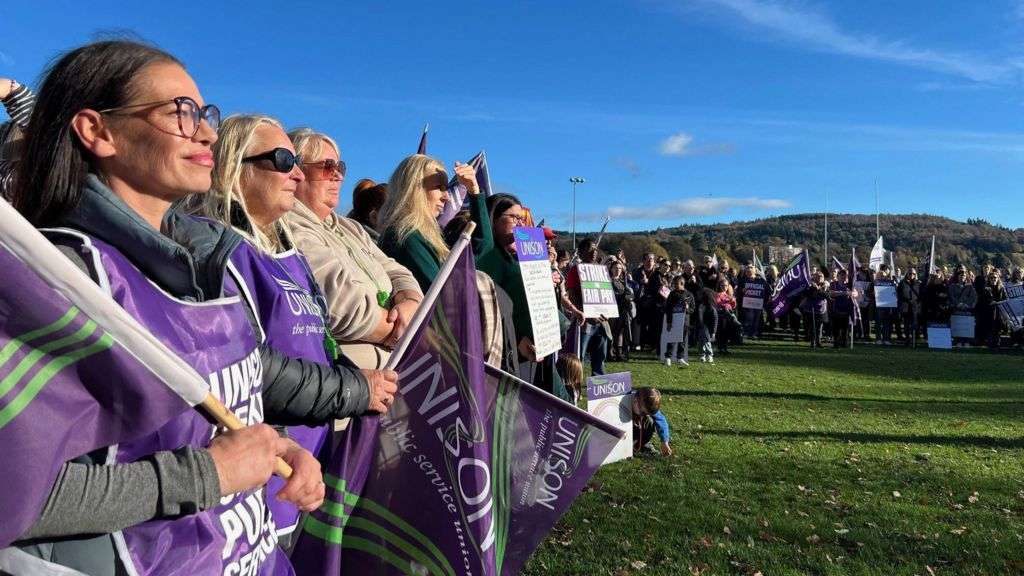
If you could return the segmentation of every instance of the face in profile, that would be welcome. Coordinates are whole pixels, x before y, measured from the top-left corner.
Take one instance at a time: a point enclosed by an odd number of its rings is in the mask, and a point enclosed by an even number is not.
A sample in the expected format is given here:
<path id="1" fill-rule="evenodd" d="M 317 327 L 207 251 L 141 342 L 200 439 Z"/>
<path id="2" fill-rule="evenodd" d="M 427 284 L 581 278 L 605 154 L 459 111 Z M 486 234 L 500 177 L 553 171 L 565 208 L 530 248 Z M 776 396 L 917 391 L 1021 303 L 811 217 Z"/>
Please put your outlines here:
<path id="1" fill-rule="evenodd" d="M 193 120 L 199 116 L 188 113 L 196 107 L 200 109 L 206 105 L 194 81 L 179 64 L 167 62 L 158 62 L 145 67 L 133 82 L 133 96 L 120 110 L 103 113 L 112 138 L 114 154 L 99 160 L 111 180 L 119 180 L 136 191 L 172 201 L 192 193 L 206 193 L 210 188 L 214 159 L 211 146 L 218 139 L 215 131 L 205 119 L 196 126 Z M 173 99 L 186 96 L 192 103 L 176 104 Z"/>
<path id="2" fill-rule="evenodd" d="M 440 216 L 449 198 L 447 188 L 447 184 L 448 180 L 447 175 L 444 171 L 438 170 L 436 172 L 427 175 L 424 179 L 423 183 L 424 191 L 427 197 L 427 204 L 434 218 Z"/>
<path id="3" fill-rule="evenodd" d="M 263 159 L 247 165 L 242 174 L 241 187 L 250 216 L 261 225 L 267 225 L 275 221 L 293 208 L 298 185 L 304 181 L 305 177 L 299 165 L 295 164 L 288 172 L 279 172 L 271 159 Z M 294 154 L 294 148 L 289 138 L 281 128 L 270 124 L 261 124 L 255 132 L 253 141 L 245 153 L 246 157 L 256 156 L 278 148 L 284 148 Z"/>

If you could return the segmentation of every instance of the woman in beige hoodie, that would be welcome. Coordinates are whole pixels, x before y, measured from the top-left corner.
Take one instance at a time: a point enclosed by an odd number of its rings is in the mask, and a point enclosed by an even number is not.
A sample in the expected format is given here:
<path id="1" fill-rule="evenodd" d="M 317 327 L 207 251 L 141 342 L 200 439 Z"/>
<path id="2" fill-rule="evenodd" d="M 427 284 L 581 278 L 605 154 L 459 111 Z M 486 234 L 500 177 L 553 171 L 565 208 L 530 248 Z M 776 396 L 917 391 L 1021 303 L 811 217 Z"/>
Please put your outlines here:
<path id="1" fill-rule="evenodd" d="M 295 208 L 283 217 L 297 246 L 305 254 L 327 302 L 329 328 L 345 354 L 361 368 L 383 368 L 391 349 L 404 332 L 422 299 L 418 283 L 408 270 L 383 253 L 359 223 L 334 213 L 340 188 L 345 176 L 345 164 L 340 158 L 340 149 L 331 137 L 302 127 L 289 133 L 296 150 L 303 158 L 301 167 L 307 179 L 297 187 Z"/>

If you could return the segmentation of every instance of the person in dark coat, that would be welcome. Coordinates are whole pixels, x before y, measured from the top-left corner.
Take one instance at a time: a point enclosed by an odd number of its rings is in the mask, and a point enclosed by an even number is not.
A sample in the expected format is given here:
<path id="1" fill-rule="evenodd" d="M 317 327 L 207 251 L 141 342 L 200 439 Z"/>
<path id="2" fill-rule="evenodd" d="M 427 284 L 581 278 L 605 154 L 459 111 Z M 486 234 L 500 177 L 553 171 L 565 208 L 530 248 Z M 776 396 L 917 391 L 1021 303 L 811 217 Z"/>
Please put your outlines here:
<path id="1" fill-rule="evenodd" d="M 905 345 L 910 346 L 912 341 L 916 341 L 921 328 L 918 321 L 920 316 L 922 303 L 921 290 L 921 284 L 918 279 L 916 270 L 911 268 L 900 282 L 897 288 L 898 305 L 902 322 L 904 327 L 903 333 Z"/>
<path id="2" fill-rule="evenodd" d="M 821 348 L 821 332 L 828 309 L 828 303 L 829 287 L 820 271 L 815 271 L 811 277 L 811 283 L 804 292 L 801 303 L 799 307 L 803 317 L 805 341 L 810 342 L 812 348 Z"/>

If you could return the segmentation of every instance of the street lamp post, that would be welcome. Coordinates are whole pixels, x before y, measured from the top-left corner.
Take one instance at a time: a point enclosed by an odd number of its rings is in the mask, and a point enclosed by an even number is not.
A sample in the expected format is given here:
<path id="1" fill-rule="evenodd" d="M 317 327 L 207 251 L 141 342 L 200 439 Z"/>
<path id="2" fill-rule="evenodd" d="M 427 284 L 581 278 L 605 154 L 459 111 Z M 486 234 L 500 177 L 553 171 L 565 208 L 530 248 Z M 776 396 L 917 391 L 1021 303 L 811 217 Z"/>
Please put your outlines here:
<path id="1" fill-rule="evenodd" d="M 569 180 L 572 184 L 572 241 L 573 253 L 576 254 L 576 185 L 585 183 L 585 179 L 581 177 L 570 177 Z"/>

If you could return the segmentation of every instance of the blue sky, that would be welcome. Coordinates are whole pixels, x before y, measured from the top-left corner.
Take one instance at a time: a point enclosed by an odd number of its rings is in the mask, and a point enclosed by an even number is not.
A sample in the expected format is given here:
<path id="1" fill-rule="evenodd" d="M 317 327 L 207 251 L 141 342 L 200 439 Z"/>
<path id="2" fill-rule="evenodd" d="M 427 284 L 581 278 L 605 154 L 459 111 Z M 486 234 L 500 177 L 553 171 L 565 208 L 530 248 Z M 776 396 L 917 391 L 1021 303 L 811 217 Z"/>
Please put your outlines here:
<path id="1" fill-rule="evenodd" d="M 559 227 L 568 226 L 571 175 L 588 179 L 578 190 L 579 229 L 595 230 L 604 214 L 612 214 L 611 230 L 633 230 L 824 210 L 826 192 L 833 212 L 874 213 L 874 180 L 878 180 L 883 213 L 929 212 L 962 220 L 975 217 L 1011 227 L 1024 227 L 1024 93 L 1024 1 L 820 1 L 700 0 L 619 2 L 590 0 L 563 2 L 215 3 L 8 2 L 0 12 L 0 74 L 34 83 L 52 56 L 113 29 L 131 30 L 183 59 L 206 98 L 228 112 L 267 112 L 291 126 L 308 125 L 335 136 L 350 167 L 341 205 L 349 204 L 352 183 L 364 176 L 384 181 L 401 158 L 415 150 L 422 124 L 431 124 L 429 153 L 450 164 L 486 149 L 495 189 L 516 193 L 538 214 Z"/>

